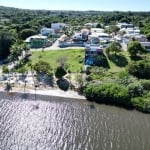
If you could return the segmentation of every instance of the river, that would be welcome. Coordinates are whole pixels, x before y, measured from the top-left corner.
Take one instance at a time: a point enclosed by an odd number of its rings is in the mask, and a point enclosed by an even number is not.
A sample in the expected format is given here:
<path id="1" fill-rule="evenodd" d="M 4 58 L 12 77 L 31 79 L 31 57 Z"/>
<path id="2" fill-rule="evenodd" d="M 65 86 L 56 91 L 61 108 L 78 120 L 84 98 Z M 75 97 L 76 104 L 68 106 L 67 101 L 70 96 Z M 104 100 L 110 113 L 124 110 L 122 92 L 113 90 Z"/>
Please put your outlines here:
<path id="1" fill-rule="evenodd" d="M 101 105 L 84 100 L 68 99 L 46 96 L 48 97 L 41 96 L 37 96 L 35 101 L 34 99 L 34 95 L 20 95 L 12 94 L 9 96 L 5 93 L 1 93 L 0 106 L 0 150 L 150 150 L 150 115 L 146 114 L 133 110 L 131 111 L 113 106 Z"/>

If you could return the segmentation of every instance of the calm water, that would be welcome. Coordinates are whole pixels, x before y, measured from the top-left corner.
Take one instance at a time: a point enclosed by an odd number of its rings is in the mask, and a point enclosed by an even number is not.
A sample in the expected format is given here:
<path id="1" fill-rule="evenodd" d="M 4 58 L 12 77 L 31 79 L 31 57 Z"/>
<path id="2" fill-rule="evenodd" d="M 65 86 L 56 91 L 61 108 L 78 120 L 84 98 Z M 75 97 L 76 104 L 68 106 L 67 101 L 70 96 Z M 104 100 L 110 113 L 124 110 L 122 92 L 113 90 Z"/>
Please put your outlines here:
<path id="1" fill-rule="evenodd" d="M 10 97 L 1 94 L 0 107 L 0 150 L 150 150 L 150 115 L 141 113 L 136 111 L 129 111 L 124 109 L 111 106 L 100 105 L 82 100 L 64 100 L 60 98 L 54 98 L 48 97 L 44 100 L 40 100 L 42 97 L 37 97 L 38 100 L 34 101 L 34 96 L 31 97 L 25 96 L 26 99 L 22 99 L 14 95 Z"/>

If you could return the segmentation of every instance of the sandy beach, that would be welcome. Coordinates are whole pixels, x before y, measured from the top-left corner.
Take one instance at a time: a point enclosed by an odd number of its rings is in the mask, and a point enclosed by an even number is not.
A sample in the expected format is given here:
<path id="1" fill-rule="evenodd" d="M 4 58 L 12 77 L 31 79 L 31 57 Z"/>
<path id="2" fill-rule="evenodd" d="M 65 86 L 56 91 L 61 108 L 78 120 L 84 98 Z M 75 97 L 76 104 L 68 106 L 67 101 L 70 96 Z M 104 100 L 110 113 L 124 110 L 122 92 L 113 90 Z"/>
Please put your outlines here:
<path id="1" fill-rule="evenodd" d="M 43 89 L 37 88 L 36 91 L 33 89 L 26 88 L 24 92 L 24 88 L 21 88 L 13 87 L 12 90 L 9 91 L 9 93 L 18 93 L 25 94 L 23 93 L 29 94 L 40 95 L 51 96 L 55 97 L 53 96 L 66 98 L 79 99 L 87 99 L 82 95 L 80 95 L 76 92 L 71 90 L 65 91 L 58 89 L 45 89 L 47 88 Z M 1 86 L 0 89 L 1 93 L 2 92 L 6 91 L 3 89 L 5 88 Z"/>

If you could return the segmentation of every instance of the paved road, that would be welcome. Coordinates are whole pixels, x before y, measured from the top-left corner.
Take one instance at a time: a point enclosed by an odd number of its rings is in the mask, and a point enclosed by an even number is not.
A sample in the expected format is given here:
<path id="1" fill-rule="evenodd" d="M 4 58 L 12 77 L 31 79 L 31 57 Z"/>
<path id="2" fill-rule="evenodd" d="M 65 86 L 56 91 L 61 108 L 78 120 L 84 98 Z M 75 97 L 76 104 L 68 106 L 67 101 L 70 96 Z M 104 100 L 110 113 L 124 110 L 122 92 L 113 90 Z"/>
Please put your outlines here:
<path id="1" fill-rule="evenodd" d="M 63 38 L 62 37 L 65 35 L 62 35 L 62 36 L 54 42 L 52 46 L 44 48 L 45 49 L 41 48 L 35 49 L 31 49 L 31 51 L 40 51 L 45 50 L 43 51 L 55 50 L 59 50 L 66 49 L 64 50 L 69 49 L 84 49 L 84 47 L 70 47 L 60 48 L 59 45 L 59 40 Z"/>

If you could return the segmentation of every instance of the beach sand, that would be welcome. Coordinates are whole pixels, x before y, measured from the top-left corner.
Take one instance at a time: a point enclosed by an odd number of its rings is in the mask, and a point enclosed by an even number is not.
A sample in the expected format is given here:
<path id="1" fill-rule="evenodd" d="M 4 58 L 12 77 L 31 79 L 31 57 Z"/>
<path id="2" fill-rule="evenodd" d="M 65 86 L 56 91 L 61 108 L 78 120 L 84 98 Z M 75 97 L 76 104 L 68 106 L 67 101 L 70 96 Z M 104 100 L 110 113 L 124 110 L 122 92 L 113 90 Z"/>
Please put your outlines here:
<path id="1" fill-rule="evenodd" d="M 24 92 L 24 89 L 24 88 L 13 87 L 12 90 L 9 91 L 9 93 L 15 93 L 13 92 L 20 93 L 32 94 L 36 95 L 34 94 L 40 95 L 51 96 L 62 97 L 66 98 L 79 99 L 87 99 L 82 95 L 80 95 L 76 92 L 71 90 L 65 91 L 58 89 L 54 88 L 56 89 L 47 89 L 49 88 L 45 89 L 47 88 L 42 89 L 38 88 L 36 90 L 28 88 L 27 87 Z M 5 88 L 1 86 L 0 89 L 1 92 L 6 91 L 3 89 Z"/>

